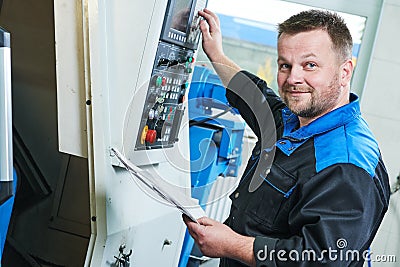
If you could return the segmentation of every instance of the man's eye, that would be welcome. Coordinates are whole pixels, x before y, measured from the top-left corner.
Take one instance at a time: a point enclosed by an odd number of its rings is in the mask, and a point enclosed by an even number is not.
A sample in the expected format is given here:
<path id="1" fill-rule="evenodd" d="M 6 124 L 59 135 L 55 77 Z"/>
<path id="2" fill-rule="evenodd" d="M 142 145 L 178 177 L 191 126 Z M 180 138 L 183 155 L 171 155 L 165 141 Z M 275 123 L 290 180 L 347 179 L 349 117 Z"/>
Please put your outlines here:
<path id="1" fill-rule="evenodd" d="M 289 69 L 290 68 L 289 64 L 280 64 L 280 69 Z"/>
<path id="2" fill-rule="evenodd" d="M 306 64 L 306 67 L 312 69 L 316 67 L 318 65 L 314 64 L 316 63 L 310 62 Z"/>

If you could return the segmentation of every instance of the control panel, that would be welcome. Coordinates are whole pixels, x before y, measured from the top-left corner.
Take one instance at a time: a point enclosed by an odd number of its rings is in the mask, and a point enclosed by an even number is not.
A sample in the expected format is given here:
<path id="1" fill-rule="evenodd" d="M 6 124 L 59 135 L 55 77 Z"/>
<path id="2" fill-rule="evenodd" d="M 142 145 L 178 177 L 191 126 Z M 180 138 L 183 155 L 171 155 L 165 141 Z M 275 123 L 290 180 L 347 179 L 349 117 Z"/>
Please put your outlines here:
<path id="1" fill-rule="evenodd" d="M 185 94 L 189 84 L 195 61 L 193 50 L 173 44 L 162 41 L 160 41 L 157 50 L 152 73 L 144 105 L 135 147 L 135 150 L 141 150 L 171 147 L 176 142 L 184 110 Z"/>

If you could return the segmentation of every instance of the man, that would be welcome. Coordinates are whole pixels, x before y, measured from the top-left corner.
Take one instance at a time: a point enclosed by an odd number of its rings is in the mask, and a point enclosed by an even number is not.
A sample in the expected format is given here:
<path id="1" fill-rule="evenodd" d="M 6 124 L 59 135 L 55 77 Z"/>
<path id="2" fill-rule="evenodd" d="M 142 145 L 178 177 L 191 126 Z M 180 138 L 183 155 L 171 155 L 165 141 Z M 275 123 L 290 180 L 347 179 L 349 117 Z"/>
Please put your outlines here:
<path id="1" fill-rule="evenodd" d="M 350 81 L 353 73 L 352 50 L 352 38 L 343 20 L 335 13 L 313 10 L 301 12 L 278 25 L 278 72 L 277 77 L 280 98 L 259 78 L 245 71 L 224 55 L 218 17 L 211 11 L 198 12 L 204 19 L 201 25 L 204 50 L 227 89 L 227 97 L 232 106 L 236 107 L 259 138 L 263 138 L 251 107 L 239 96 L 245 92 L 251 94 L 258 90 L 262 92 L 275 120 L 277 142 L 273 163 L 263 177 L 263 183 L 251 193 L 248 189 L 256 166 L 264 164 L 259 156 L 264 148 L 257 142 L 239 186 L 231 195 L 232 203 L 230 215 L 224 224 L 204 217 L 197 224 L 184 217 L 189 232 L 204 255 L 212 257 L 221 257 L 220 266 L 362 266 L 373 238 L 388 207 L 389 195 L 388 177 L 376 142 L 366 123 L 361 117 L 358 98 L 350 92 Z"/>

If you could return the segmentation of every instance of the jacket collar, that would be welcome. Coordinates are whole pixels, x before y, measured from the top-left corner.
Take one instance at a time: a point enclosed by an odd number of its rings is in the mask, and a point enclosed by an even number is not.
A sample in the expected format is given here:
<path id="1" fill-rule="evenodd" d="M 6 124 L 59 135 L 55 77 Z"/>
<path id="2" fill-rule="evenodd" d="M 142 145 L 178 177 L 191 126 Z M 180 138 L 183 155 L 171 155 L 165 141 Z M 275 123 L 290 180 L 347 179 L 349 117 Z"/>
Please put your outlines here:
<path id="1" fill-rule="evenodd" d="M 285 154 L 289 155 L 302 144 L 310 138 L 312 137 L 342 126 L 348 123 L 361 115 L 359 102 L 359 98 L 355 94 L 351 93 L 350 96 L 350 103 L 336 109 L 320 117 L 309 124 L 298 129 L 299 121 L 298 117 L 290 111 L 287 107 L 282 110 L 282 116 L 284 127 L 283 137 L 276 143 L 277 147 L 281 149 Z"/>

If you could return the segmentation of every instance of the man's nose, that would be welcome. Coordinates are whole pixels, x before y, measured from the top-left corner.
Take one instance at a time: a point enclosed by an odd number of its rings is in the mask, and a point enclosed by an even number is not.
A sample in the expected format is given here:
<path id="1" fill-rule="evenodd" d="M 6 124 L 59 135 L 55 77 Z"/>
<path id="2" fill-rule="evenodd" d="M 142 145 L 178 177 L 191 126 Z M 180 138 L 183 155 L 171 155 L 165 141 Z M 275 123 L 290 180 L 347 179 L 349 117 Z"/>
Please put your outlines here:
<path id="1" fill-rule="evenodd" d="M 301 67 L 297 66 L 298 67 L 292 66 L 291 70 L 290 71 L 289 75 L 287 79 L 288 84 L 293 85 L 295 85 L 302 84 L 304 80 L 303 71 L 303 70 Z"/>

